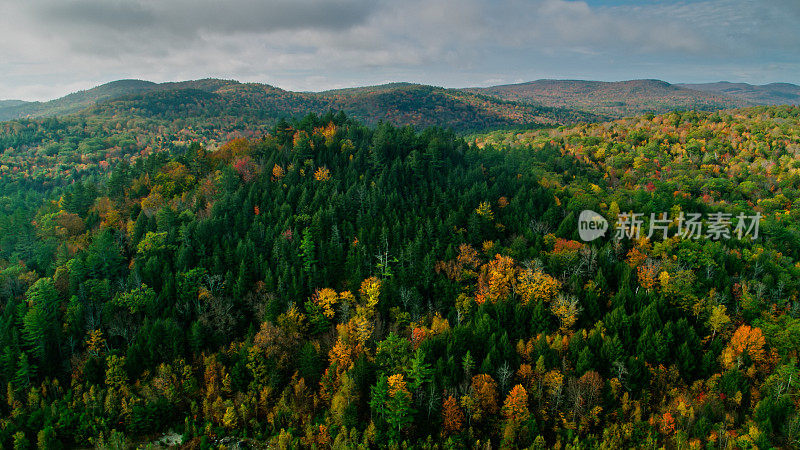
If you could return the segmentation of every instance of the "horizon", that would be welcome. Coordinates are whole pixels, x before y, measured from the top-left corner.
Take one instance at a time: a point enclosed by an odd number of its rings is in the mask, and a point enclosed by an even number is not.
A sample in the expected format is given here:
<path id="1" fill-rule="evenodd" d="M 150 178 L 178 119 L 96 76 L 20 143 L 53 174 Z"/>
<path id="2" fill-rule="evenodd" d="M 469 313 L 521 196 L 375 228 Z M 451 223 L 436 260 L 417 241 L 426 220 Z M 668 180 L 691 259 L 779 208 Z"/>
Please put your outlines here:
<path id="1" fill-rule="evenodd" d="M 788 84 L 800 87 L 800 83 L 784 81 L 771 81 L 759 84 L 744 82 L 735 82 L 727 80 L 707 81 L 702 82 L 688 81 L 674 82 L 656 78 L 645 78 L 610 80 L 565 78 L 541 78 L 524 81 L 519 81 L 508 83 L 462 86 L 450 86 L 420 82 L 396 80 L 392 81 L 385 81 L 375 84 L 345 86 L 319 90 L 292 90 L 272 83 L 261 81 L 250 81 L 207 76 L 193 79 L 178 79 L 162 81 L 156 81 L 138 78 L 121 78 L 103 82 L 61 94 L 56 97 L 38 99 L 6 98 L 0 97 L 0 102 L 17 101 L 31 103 L 45 103 L 63 98 L 70 95 L 88 91 L 109 84 L 126 81 L 136 81 L 148 83 L 161 84 L 199 81 L 204 80 L 214 80 L 229 81 L 244 84 L 259 84 L 274 87 L 288 92 L 307 93 L 322 93 L 331 91 L 384 86 L 394 84 L 405 84 L 427 86 L 448 89 L 467 89 L 509 86 L 547 81 L 582 82 L 617 83 L 640 81 L 651 81 L 664 82 L 674 86 L 687 85 L 720 84 L 724 83 L 735 84 L 745 84 L 759 87 L 778 84 Z"/>
<path id="2" fill-rule="evenodd" d="M 0 5 L 0 71 L 0 98 L 33 101 L 52 99 L 114 80 L 132 78 L 161 82 L 209 77 L 263 83 L 294 91 L 309 92 L 381 84 L 394 79 L 446 87 L 482 87 L 545 79 L 613 81 L 657 78 L 673 84 L 725 81 L 761 85 L 773 82 L 800 83 L 800 30 L 795 26 L 800 18 L 800 3 L 793 0 L 777 0 L 767 3 L 750 0 L 690 0 L 671 2 L 616 0 L 535 0 L 530 2 L 474 0 L 415 0 L 400 5 L 389 1 L 339 0 L 332 2 L 275 0 L 268 3 L 244 0 L 227 3 L 171 1 L 34 0 L 26 3 Z"/>

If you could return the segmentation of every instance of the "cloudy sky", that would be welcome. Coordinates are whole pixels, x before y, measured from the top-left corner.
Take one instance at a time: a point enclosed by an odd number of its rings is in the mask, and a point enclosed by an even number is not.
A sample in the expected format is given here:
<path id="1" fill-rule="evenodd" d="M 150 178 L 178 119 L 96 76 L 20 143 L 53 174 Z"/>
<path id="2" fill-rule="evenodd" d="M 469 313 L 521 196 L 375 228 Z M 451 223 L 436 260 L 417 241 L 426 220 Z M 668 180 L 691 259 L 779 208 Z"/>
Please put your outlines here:
<path id="1" fill-rule="evenodd" d="M 261 82 L 292 90 L 319 90 L 396 81 L 411 81 L 450 87 L 480 86 L 552 78 L 611 80 L 655 78 L 673 82 L 739 81 L 761 83 L 780 81 L 800 83 L 800 0 L 689 0 L 676 2 L 644 0 L 227 0 L 0 0 L 0 99 L 43 100 L 121 78 L 140 78 L 159 82 L 214 77 Z"/>

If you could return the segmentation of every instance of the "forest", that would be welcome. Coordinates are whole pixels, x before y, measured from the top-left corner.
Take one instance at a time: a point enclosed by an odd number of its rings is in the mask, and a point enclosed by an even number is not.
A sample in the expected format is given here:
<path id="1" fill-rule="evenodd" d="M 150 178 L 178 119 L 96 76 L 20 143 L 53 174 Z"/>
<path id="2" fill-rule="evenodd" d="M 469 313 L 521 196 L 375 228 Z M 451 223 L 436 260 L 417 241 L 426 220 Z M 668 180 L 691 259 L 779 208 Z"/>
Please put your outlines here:
<path id="1" fill-rule="evenodd" d="M 162 121 L 121 114 L 0 122 L 0 364 L 0 447 L 9 449 L 128 448 L 155 442 L 168 431 L 178 435 L 184 448 L 449 448 L 796 448 L 800 443 L 800 107 L 772 106 L 713 112 L 679 112 L 541 129 L 485 132 L 467 136 L 448 129 L 361 123 L 339 111 L 259 123 L 259 117 Z M 758 238 L 657 238 L 580 240 L 577 217 L 584 210 L 598 211 L 613 226 L 621 212 L 661 214 L 761 214 Z"/>

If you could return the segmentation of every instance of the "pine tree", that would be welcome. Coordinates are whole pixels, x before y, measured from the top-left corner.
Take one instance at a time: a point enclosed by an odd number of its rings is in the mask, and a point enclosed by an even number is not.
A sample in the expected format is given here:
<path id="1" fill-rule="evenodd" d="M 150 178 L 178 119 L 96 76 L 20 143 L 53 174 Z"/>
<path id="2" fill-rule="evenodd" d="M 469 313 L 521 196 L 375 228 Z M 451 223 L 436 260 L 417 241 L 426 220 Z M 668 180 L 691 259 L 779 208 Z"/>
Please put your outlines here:
<path id="1" fill-rule="evenodd" d="M 302 240 L 300 246 L 301 254 L 303 261 L 303 267 L 306 274 L 310 277 L 312 271 L 316 264 L 315 253 L 315 245 L 312 233 L 310 229 L 306 228 L 303 233 Z"/>
<path id="2" fill-rule="evenodd" d="M 470 379 L 472 375 L 472 371 L 474 370 L 475 366 L 475 362 L 471 355 L 469 349 L 465 354 L 462 360 L 462 367 L 464 371 L 464 375 L 466 379 Z"/>
<path id="3" fill-rule="evenodd" d="M 17 368 L 15 375 L 14 382 L 16 389 L 25 390 L 31 383 L 36 374 L 36 366 L 29 362 L 28 355 L 24 352 L 22 352 L 19 357 Z"/>
<path id="4" fill-rule="evenodd" d="M 418 348 L 411 360 L 407 371 L 407 375 L 409 379 L 408 386 L 411 392 L 417 392 L 421 388 L 423 384 L 429 382 L 432 372 L 429 364 L 425 363 L 425 354 L 422 350 Z"/>

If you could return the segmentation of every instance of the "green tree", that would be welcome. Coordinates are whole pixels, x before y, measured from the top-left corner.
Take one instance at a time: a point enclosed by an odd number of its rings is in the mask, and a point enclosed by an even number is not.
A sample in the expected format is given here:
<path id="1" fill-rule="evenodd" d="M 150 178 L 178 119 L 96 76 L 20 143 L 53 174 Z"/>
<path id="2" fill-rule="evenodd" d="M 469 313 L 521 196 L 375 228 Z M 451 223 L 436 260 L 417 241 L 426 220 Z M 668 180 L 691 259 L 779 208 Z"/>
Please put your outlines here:
<path id="1" fill-rule="evenodd" d="M 432 373 L 432 371 L 429 364 L 425 363 L 425 353 L 422 348 L 418 348 L 411 359 L 410 364 L 407 369 L 408 385 L 411 392 L 415 393 L 426 383 L 430 381 Z"/>

